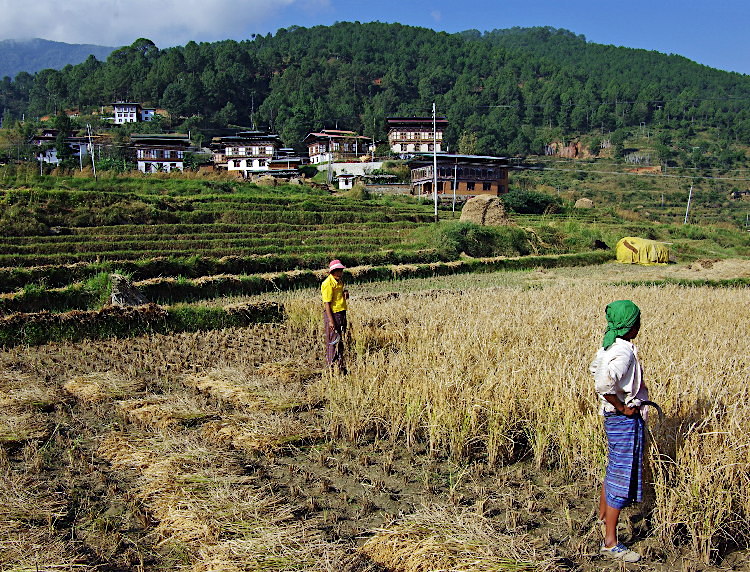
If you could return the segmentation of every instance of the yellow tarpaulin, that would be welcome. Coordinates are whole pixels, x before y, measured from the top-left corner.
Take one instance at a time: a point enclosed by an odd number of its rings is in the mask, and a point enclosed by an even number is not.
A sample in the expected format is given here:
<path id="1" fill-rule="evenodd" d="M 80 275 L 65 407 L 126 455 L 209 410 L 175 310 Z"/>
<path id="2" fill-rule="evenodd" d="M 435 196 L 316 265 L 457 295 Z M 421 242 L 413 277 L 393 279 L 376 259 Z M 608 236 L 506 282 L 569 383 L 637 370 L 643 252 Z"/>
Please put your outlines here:
<path id="1" fill-rule="evenodd" d="M 652 240 L 635 237 L 626 237 L 618 241 L 616 248 L 617 261 L 621 263 L 640 264 L 648 265 L 651 264 L 665 264 L 669 262 L 669 249 L 666 244 Z"/>

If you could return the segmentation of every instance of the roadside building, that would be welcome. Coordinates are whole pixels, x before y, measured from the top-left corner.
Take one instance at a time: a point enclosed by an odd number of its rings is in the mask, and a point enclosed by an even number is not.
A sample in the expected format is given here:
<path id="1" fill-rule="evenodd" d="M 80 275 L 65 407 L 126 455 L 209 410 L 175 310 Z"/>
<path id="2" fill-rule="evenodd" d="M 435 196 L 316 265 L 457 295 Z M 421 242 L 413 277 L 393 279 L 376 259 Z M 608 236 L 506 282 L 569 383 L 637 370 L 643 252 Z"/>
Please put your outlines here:
<path id="1" fill-rule="evenodd" d="M 511 159 L 504 157 L 465 155 L 443 154 L 437 156 L 437 194 L 452 194 L 455 187 L 455 195 L 466 196 L 487 195 L 500 196 L 508 191 L 509 179 L 508 175 L 511 164 Z M 433 156 L 421 156 L 410 160 L 409 165 L 411 173 L 411 194 L 432 194 L 434 181 Z"/>
<path id="2" fill-rule="evenodd" d="M 269 170 L 269 162 L 278 156 L 281 143 L 278 135 L 259 131 L 242 131 L 234 135 L 213 138 L 211 146 L 215 168 L 236 172 L 246 178 L 252 174 L 265 172 Z"/>
<path id="3" fill-rule="evenodd" d="M 152 120 L 156 112 L 156 108 L 145 108 L 140 103 L 119 101 L 112 104 L 114 112 L 113 116 L 115 124 L 119 125 L 129 123 L 146 122 Z"/>
<path id="4" fill-rule="evenodd" d="M 411 155 L 418 153 L 431 153 L 435 151 L 439 153 L 443 151 L 443 134 L 448 125 L 446 117 L 436 117 L 434 124 L 434 136 L 433 132 L 433 117 L 387 117 L 388 130 L 388 141 L 392 152 L 401 156 Z"/>
<path id="5" fill-rule="evenodd" d="M 131 134 L 131 142 L 135 150 L 138 171 L 146 173 L 159 172 L 170 172 L 174 170 L 183 170 L 185 155 L 190 146 L 190 140 L 187 134 Z"/>
<path id="6" fill-rule="evenodd" d="M 311 164 L 318 164 L 328 162 L 351 162 L 358 161 L 361 156 L 367 155 L 370 151 L 370 138 L 359 135 L 355 132 L 341 130 L 325 129 L 319 132 L 308 134 L 303 141 L 307 146 Z"/>

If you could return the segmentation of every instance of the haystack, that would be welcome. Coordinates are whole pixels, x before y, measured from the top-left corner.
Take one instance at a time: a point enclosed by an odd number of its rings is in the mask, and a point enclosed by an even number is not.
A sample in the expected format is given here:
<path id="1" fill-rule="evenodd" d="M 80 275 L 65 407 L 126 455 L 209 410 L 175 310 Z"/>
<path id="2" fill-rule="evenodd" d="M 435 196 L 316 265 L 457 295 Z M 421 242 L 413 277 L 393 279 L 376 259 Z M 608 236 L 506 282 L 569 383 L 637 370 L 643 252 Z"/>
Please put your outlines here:
<path id="1" fill-rule="evenodd" d="M 489 226 L 502 226 L 514 224 L 507 214 L 501 198 L 492 196 L 477 196 L 467 201 L 461 212 L 460 220 L 463 222 L 471 222 L 482 225 Z"/>
<path id="2" fill-rule="evenodd" d="M 274 187 L 277 186 L 278 182 L 276 178 L 272 176 L 268 175 L 258 177 L 255 181 L 257 185 L 264 186 L 270 186 Z"/>
<path id="3" fill-rule="evenodd" d="M 112 289 L 109 299 L 109 304 L 115 306 L 141 306 L 149 303 L 147 299 L 133 285 L 128 277 L 118 274 L 112 274 L 110 277 Z"/>
<path id="4" fill-rule="evenodd" d="M 590 209 L 594 207 L 594 203 L 591 199 L 587 198 L 581 198 L 576 201 L 576 202 L 574 206 L 575 208 L 580 209 Z"/>
<path id="5" fill-rule="evenodd" d="M 649 265 L 658 264 L 666 264 L 671 261 L 671 253 L 669 247 L 666 243 L 656 241 L 637 237 L 624 237 L 617 242 L 616 250 L 617 261 L 621 263 Z"/>

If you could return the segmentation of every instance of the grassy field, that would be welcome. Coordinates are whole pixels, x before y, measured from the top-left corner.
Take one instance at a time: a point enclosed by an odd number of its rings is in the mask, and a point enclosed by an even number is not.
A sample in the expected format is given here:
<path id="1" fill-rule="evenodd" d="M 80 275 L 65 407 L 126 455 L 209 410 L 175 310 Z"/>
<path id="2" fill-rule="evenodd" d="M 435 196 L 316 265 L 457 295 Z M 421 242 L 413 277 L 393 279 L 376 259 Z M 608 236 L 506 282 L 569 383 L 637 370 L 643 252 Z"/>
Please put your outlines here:
<path id="1" fill-rule="evenodd" d="M 737 348 L 748 335 L 748 288 L 679 287 L 664 280 L 748 278 L 748 261 L 705 259 L 688 264 L 659 267 L 604 266 L 445 276 L 352 286 L 349 377 L 320 376 L 320 311 L 316 288 L 261 296 L 285 304 L 288 317 L 284 323 L 213 331 L 6 349 L 0 355 L 4 417 L 0 424 L 0 560 L 8 570 L 323 570 L 370 571 L 620 569 L 598 558 L 595 503 L 605 455 L 603 434 L 587 366 L 601 338 L 604 305 L 615 298 L 631 298 L 643 309 L 643 326 L 638 342 L 652 396 L 665 408 L 665 421 L 650 420 L 649 485 L 645 503 L 627 511 L 620 537 L 646 555 L 649 571 L 746 570 L 750 532 L 746 489 L 749 481 L 748 412 L 743 397 L 749 372 L 746 354 Z M 259 298 L 216 299 L 218 305 L 255 301 Z M 628 285 L 648 280 L 659 286 Z"/>

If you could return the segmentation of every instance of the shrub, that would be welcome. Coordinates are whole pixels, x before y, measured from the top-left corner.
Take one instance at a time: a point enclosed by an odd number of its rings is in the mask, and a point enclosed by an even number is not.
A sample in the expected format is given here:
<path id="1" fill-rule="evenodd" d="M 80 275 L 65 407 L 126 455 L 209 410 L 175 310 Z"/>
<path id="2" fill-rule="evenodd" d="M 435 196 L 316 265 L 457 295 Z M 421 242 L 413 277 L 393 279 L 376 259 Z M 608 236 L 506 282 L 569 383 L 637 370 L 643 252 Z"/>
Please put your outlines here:
<path id="1" fill-rule="evenodd" d="M 473 257 L 514 256 L 530 254 L 533 250 L 527 232 L 523 229 L 515 226 L 493 227 L 482 226 L 472 223 L 465 222 L 441 226 L 435 236 L 436 247 L 440 255 L 446 259 L 456 258 L 462 252 Z"/>
<path id="2" fill-rule="evenodd" d="M 562 211 L 562 200 L 558 197 L 535 191 L 529 191 L 514 189 L 501 197 L 506 207 L 515 212 L 521 214 L 533 214 L 556 213 Z"/>

